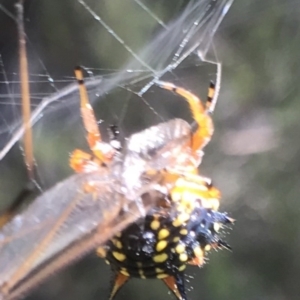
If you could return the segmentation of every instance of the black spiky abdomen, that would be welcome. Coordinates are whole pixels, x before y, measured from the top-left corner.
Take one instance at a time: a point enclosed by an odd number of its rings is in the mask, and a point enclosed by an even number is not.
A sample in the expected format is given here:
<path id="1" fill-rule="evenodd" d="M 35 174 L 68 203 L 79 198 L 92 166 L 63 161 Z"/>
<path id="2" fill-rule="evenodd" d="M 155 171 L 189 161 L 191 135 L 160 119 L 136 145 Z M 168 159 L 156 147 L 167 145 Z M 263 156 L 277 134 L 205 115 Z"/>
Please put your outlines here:
<path id="1" fill-rule="evenodd" d="M 113 270 L 130 277 L 147 278 L 164 278 L 168 276 L 174 276 L 179 272 L 183 272 L 188 262 L 189 263 L 201 265 L 203 263 L 205 251 L 211 246 L 216 247 L 222 244 L 216 229 L 221 224 L 230 223 L 230 219 L 227 218 L 226 214 L 213 211 L 208 209 L 197 207 L 191 213 L 188 220 L 181 224 L 175 221 L 178 215 L 176 212 L 170 213 L 162 208 L 159 210 L 154 210 L 145 218 L 141 219 L 136 223 L 131 225 L 121 233 L 113 238 L 102 251 L 101 255 L 105 257 L 110 264 Z M 198 263 L 195 263 L 195 258 Z"/>

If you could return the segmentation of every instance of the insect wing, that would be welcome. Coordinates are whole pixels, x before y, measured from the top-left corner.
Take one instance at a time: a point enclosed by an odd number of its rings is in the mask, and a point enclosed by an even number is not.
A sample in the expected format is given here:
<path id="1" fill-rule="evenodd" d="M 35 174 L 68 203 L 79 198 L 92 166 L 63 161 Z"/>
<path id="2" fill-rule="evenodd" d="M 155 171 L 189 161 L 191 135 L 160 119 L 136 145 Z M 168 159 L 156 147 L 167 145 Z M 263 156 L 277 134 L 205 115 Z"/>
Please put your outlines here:
<path id="1" fill-rule="evenodd" d="M 136 197 L 137 191 L 142 190 L 147 191 L 155 189 L 155 185 L 159 182 L 159 171 L 163 170 L 168 167 L 178 164 L 178 157 L 181 157 L 187 153 L 190 154 L 190 148 L 186 146 L 190 139 L 191 135 L 191 128 L 189 124 L 183 120 L 175 119 L 170 121 L 153 126 L 138 133 L 132 135 L 128 140 L 124 151 L 122 179 L 124 186 L 126 186 L 126 195 L 129 199 L 133 199 Z M 153 174 L 148 178 L 149 172 Z M 158 171 L 153 173 L 151 171 Z"/>
<path id="2" fill-rule="evenodd" d="M 178 164 L 177 159 L 179 154 L 190 154 L 190 148 L 186 146 L 191 142 L 191 133 L 192 135 L 191 127 L 188 123 L 180 119 L 173 119 L 173 120 L 153 126 L 139 133 L 132 135 L 128 141 L 126 149 L 127 152 L 124 161 L 125 166 L 124 169 L 130 168 L 138 158 L 143 160 L 147 165 L 147 169 L 162 169 L 174 165 L 174 163 Z"/>
<path id="3" fill-rule="evenodd" d="M 119 183 L 107 174 L 93 173 L 89 174 L 76 174 L 60 183 L 39 197 L 21 214 L 12 219 L 3 229 L 0 236 L 0 291 L 3 299 L 15 299 L 8 296 L 17 284 L 51 258 L 65 251 L 70 245 L 78 243 L 82 239 L 98 230 L 98 239 L 94 239 L 92 243 L 74 252 L 73 256 L 80 256 L 105 242 L 114 234 L 139 217 L 139 211 L 133 209 L 130 214 L 123 214 L 118 218 L 120 211 L 127 199 L 121 194 L 116 192 Z M 93 183 L 93 191 L 86 192 L 86 188 Z M 66 259 L 72 261 L 75 257 L 69 257 Z"/>

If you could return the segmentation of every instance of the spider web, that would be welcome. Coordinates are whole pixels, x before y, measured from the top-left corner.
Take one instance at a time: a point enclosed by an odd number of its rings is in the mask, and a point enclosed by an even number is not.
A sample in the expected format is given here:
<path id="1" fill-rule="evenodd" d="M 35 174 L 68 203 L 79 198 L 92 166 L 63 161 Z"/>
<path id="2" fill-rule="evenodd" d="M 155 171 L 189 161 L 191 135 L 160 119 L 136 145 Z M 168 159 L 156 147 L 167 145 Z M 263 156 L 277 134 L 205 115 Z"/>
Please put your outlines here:
<path id="1" fill-rule="evenodd" d="M 118 125 L 123 139 L 132 133 L 165 120 L 176 117 L 189 118 L 189 114 L 186 104 L 170 93 L 155 87 L 155 80 L 165 80 L 192 90 L 205 99 L 209 79 L 219 82 L 216 57 L 210 46 L 215 32 L 233 0 L 207 0 L 177 1 L 171 8 L 167 1 L 156 2 L 135 0 L 118 0 L 97 2 L 80 0 L 55 3 L 55 10 L 51 1 L 25 1 L 25 25 L 27 37 L 34 139 L 34 151 L 40 184 L 43 189 L 50 186 L 71 173 L 68 163 L 69 153 L 76 148 L 87 149 L 84 131 L 80 117 L 77 86 L 74 82 L 72 71 L 75 65 L 81 64 L 86 70 L 86 82 L 90 99 L 94 106 L 102 134 L 106 140 L 106 128 L 112 124 Z M 18 74 L 15 8 L 9 0 L 0 5 L 0 13 L 11 26 L 10 43 L 1 45 L 0 55 L 1 95 L 0 134 L 0 159 L 2 160 L 16 143 L 22 149 L 21 141 L 23 130 L 21 126 L 19 80 Z M 70 16 L 66 18 L 62 17 L 64 13 Z"/>
<path id="2" fill-rule="evenodd" d="M 165 80 L 191 90 L 205 100 L 209 80 L 215 81 L 218 88 L 220 81 L 220 67 L 213 48 L 211 48 L 213 37 L 221 21 L 231 5 L 232 0 L 205 0 L 177 1 L 171 8 L 168 1 L 123 0 L 95 1 L 87 0 L 57 1 L 54 8 L 53 1 L 35 0 L 25 2 L 25 25 L 26 29 L 31 91 L 34 154 L 37 168 L 37 180 L 41 192 L 72 173 L 68 164 L 69 154 L 76 148 L 88 150 L 85 138 L 85 133 L 79 112 L 79 95 L 72 71 L 74 67 L 79 64 L 83 66 L 86 72 L 86 84 L 91 102 L 94 108 L 104 140 L 108 140 L 107 127 L 114 123 L 120 128 L 122 141 L 132 133 L 175 117 L 179 117 L 192 121 L 186 103 L 171 93 L 158 88 L 154 83 L 158 80 Z M 4 187 L 0 189 L 7 200 L 8 191 L 20 186 L 22 181 L 26 181 L 26 169 L 23 162 L 21 107 L 19 84 L 17 33 L 14 3 L 5 0 L 0 6 L 0 20 L 5 20 L 5 24 L 10 24 L 5 37 L 10 41 L 0 44 L 0 159 L 5 175 Z"/>

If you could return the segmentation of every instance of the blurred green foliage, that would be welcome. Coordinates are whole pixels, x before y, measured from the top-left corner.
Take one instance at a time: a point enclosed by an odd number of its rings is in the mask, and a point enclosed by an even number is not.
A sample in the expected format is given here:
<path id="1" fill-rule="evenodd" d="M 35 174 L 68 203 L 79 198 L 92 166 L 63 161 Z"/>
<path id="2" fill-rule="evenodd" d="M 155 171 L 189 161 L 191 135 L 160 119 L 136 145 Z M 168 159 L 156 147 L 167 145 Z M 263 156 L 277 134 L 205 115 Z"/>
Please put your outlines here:
<path id="1" fill-rule="evenodd" d="M 298 201 L 300 190 L 299 178 L 300 130 L 300 92 L 299 88 L 300 68 L 299 50 L 300 44 L 300 7 L 298 1 L 254 0 L 236 0 L 217 33 L 215 39 L 215 47 L 218 58 L 223 64 L 222 88 L 214 118 L 216 128 L 214 138 L 206 149 L 201 172 L 212 178 L 223 194 L 221 209 L 229 212 L 237 221 L 227 238 L 233 248 L 233 253 L 223 251 L 209 255 L 209 263 L 201 269 L 189 268 L 188 273 L 193 279 L 188 277 L 189 299 L 202 299 L 285 300 L 299 299 L 300 260 L 298 251 L 300 247 L 300 205 Z M 95 22 L 75 0 L 54 1 L 48 0 L 28 0 L 26 4 L 27 32 L 34 49 L 30 53 L 31 73 L 41 73 L 40 63 L 34 58 L 38 56 L 53 77 L 71 76 L 74 65 L 80 64 L 96 68 L 119 69 L 130 57 L 105 29 Z M 27 299 L 107 299 L 110 279 L 109 267 L 92 255 L 52 278 Z M 126 42 L 135 50 L 140 49 L 159 29 L 156 21 L 148 17 L 131 1 L 88 1 Z M 26 175 L 19 149 L 15 148 L 0 165 L 0 196 L 4 203 L 13 197 L 26 179 Z M 154 281 L 133 280 L 120 293 L 116 299 L 163 299 L 171 297 L 162 283 Z M 0 54 L 5 57 L 6 71 L 15 70 L 17 55 L 15 23 L 1 12 L 0 23 Z M 146 4 L 156 16 L 166 21 L 183 8 L 187 1 L 150 1 Z M 48 154 L 48 160 L 44 172 L 58 172 L 54 164 L 67 166 L 66 157 L 58 157 L 52 149 Z M 62 141 L 59 137 L 46 136 L 40 151 L 45 152 L 52 142 L 57 148 Z M 13 11 L 11 0 L 1 0 L 1 4 Z"/>

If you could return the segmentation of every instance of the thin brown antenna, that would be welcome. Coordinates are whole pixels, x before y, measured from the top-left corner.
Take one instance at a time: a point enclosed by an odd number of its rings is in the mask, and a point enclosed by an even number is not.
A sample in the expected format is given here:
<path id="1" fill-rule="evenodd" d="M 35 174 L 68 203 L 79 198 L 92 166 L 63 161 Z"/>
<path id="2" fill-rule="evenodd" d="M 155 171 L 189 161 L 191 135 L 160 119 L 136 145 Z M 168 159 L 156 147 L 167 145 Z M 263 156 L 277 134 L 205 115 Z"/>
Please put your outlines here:
<path id="1" fill-rule="evenodd" d="M 18 0 L 20 1 L 16 4 L 17 16 L 17 21 L 19 40 L 19 52 L 20 74 L 21 87 L 22 103 L 22 109 L 24 132 L 24 156 L 25 162 L 28 172 L 29 177 L 32 181 L 34 178 L 34 160 L 32 142 L 31 116 L 30 101 L 29 74 L 28 76 L 28 65 L 26 47 L 26 36 L 24 28 L 23 5 L 23 0 Z"/>

